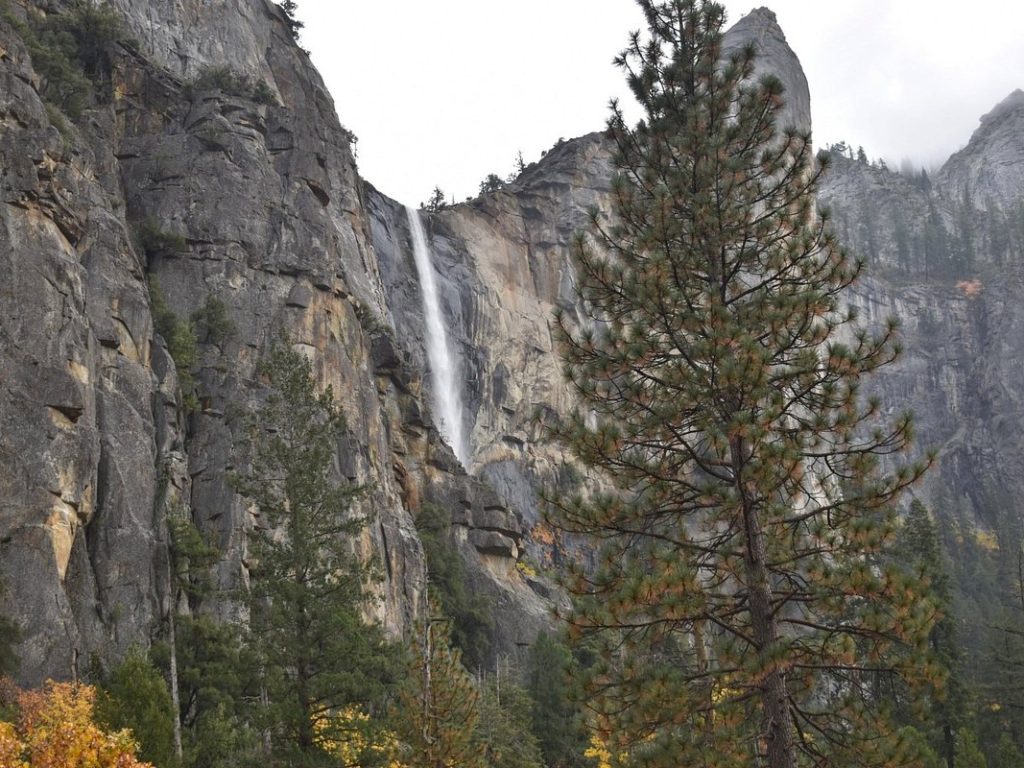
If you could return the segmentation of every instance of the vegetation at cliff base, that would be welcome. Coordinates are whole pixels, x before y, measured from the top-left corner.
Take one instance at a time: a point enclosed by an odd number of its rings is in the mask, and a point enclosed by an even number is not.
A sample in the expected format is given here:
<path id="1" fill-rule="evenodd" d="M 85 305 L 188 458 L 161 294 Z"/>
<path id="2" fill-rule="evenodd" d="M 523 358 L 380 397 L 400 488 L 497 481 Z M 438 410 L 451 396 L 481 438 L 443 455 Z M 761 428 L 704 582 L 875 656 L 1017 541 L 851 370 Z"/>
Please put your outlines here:
<path id="1" fill-rule="evenodd" d="M 109 730 L 130 732 L 139 745 L 138 755 L 141 759 L 159 768 L 170 767 L 176 764 L 174 749 L 174 714 L 170 692 L 162 674 L 140 650 L 133 650 L 110 674 L 104 677 L 95 702 L 95 720 Z"/>
<path id="2" fill-rule="evenodd" d="M 412 768 L 431 768 L 435 766 L 463 766 L 473 768 L 484 765 L 475 736 L 480 718 L 479 705 L 480 695 L 472 678 L 462 664 L 460 651 L 451 644 L 449 621 L 428 609 L 427 615 L 421 618 L 412 633 L 408 664 L 392 715 L 396 733 L 407 747 L 403 762 Z"/>
<path id="3" fill-rule="evenodd" d="M 494 621 L 484 597 L 471 589 L 466 566 L 456 544 L 448 510 L 431 503 L 425 503 L 415 521 L 427 564 L 428 580 L 440 611 L 451 620 L 452 624 L 446 635 L 461 652 L 463 663 L 471 670 L 481 670 L 490 652 Z"/>
<path id="4" fill-rule="evenodd" d="M 6 616 L 0 614 L 0 676 L 11 674 L 17 671 L 19 660 L 15 649 L 20 639 L 20 630 L 17 624 Z M 0 596 L 4 595 L 5 591 L 4 583 L 0 579 Z"/>
<path id="5" fill-rule="evenodd" d="M 20 690 L 7 679 L 0 679 L 0 705 L 13 707 L 15 714 L 12 722 L 0 722 L 0 767 L 5 768 L 52 768 L 78 766 L 93 768 L 152 768 L 150 764 L 141 762 L 136 757 L 137 744 L 128 730 L 108 730 L 97 725 L 94 710 L 97 693 L 94 687 L 85 685 L 49 682 L 41 690 Z"/>

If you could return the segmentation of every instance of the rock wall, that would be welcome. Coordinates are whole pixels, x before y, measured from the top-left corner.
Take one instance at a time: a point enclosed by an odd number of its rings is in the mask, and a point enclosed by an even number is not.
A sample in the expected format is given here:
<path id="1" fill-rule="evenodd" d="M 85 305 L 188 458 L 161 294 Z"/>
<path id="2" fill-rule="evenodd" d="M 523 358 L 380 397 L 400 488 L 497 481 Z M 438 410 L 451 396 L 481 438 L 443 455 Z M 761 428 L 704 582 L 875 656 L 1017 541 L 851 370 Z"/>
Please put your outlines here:
<path id="1" fill-rule="evenodd" d="M 967 526 L 980 525 L 995 533 L 1002 551 L 1017 552 L 1024 524 L 1022 472 L 1024 454 L 1018 438 L 1024 426 L 1022 403 L 1024 388 L 1020 374 L 1024 351 L 1020 297 L 1024 294 L 1024 178 L 1019 175 L 1024 163 L 1024 96 L 1017 90 L 985 116 L 965 148 L 954 154 L 931 180 L 923 171 L 908 176 L 840 156 L 821 193 L 822 202 L 832 208 L 841 240 L 867 259 L 870 277 L 857 287 L 852 298 L 870 322 L 893 314 L 902 322 L 904 355 L 899 362 L 879 375 L 871 385 L 891 413 L 909 409 L 915 411 L 919 446 L 937 451 L 937 465 L 918 492 L 933 508 Z"/>
<path id="2" fill-rule="evenodd" d="M 348 136 L 307 57 L 290 38 L 279 9 L 264 1 L 165 3 L 114 2 L 136 42 L 116 47 L 110 97 L 61 134 L 40 97 L 40 81 L 14 28 L 0 20 L 0 196 L 3 316 L 0 325 L 0 466 L 0 567 L 7 587 L 0 608 L 24 628 L 22 676 L 26 682 L 75 675 L 95 659 L 106 663 L 160 636 L 168 610 L 166 515 L 182 507 L 222 551 L 216 582 L 226 590 L 246 583 L 246 538 L 259 521 L 228 484 L 246 411 L 266 394 L 254 371 L 275 340 L 286 339 L 309 355 L 318 384 L 332 386 L 348 419 L 349 435 L 338 455 L 339 474 L 369 489 L 355 511 L 370 521 L 354 549 L 382 563 L 385 576 L 371 610 L 392 635 L 400 635 L 423 604 L 426 571 L 413 519 L 424 500 L 444 504 L 462 524 L 463 549 L 472 573 L 509 619 L 496 637 L 496 654 L 523 641 L 512 628 L 537 632 L 548 612 L 515 568 L 522 527 L 484 485 L 463 473 L 440 438 L 420 397 L 420 375 L 387 328 L 385 298 Z M 155 290 L 181 320 L 215 299 L 226 308 L 231 333 L 200 338 L 195 408 L 180 400 L 175 367 L 152 323 L 153 295 Z M 268 106 L 236 94 L 193 87 L 188 80 L 210 65 L 264 80 L 279 102 Z M 64 12 L 59 2 L 12 6 L 17 15 Z M 238 608 L 226 600 L 207 608 L 231 615 Z"/>
<path id="3" fill-rule="evenodd" d="M 558 568 L 560 553 L 542 519 L 536 490 L 564 482 L 561 451 L 543 441 L 537 416 L 566 412 L 575 399 L 563 380 L 551 327 L 556 307 L 580 320 L 568 247 L 591 207 L 605 204 L 612 172 L 609 149 L 599 133 L 556 145 L 503 190 L 426 216 L 446 316 L 462 368 L 473 457 L 468 476 L 439 437 L 427 404 L 421 303 L 404 209 L 362 181 L 330 97 L 275 6 L 265 0 L 111 0 L 136 42 L 117 46 L 109 98 L 62 132 L 39 96 L 40 80 L 15 29 L 0 19 L 0 352 L 0 571 L 7 586 L 0 609 L 23 624 L 23 681 L 72 676 L 95 658 L 106 663 L 161 636 L 168 611 L 166 516 L 183 508 L 223 552 L 216 576 L 226 590 L 246 583 L 247 535 L 260 522 L 225 480 L 240 459 L 236 446 L 246 411 L 266 395 L 255 369 L 274 341 L 285 338 L 309 355 L 319 384 L 332 386 L 348 418 L 349 434 L 338 452 L 338 474 L 370 489 L 356 511 L 370 522 L 353 548 L 385 566 L 372 612 L 397 637 L 424 603 L 425 571 L 414 518 L 429 503 L 449 513 L 476 592 L 487 596 L 496 619 L 492 657 L 520 657 L 560 599 L 551 582 L 533 571 Z M 893 313 L 905 320 L 907 355 L 876 384 L 888 410 L 917 409 L 923 443 L 939 448 L 941 465 L 921 491 L 927 499 L 992 526 L 1019 525 L 1024 456 L 1020 447 L 1024 315 L 1019 311 L 1024 231 L 1020 222 L 1021 100 L 1016 93 L 985 118 L 970 144 L 933 180 L 905 177 L 840 158 L 822 191 L 846 240 L 874 262 L 874 275 L 850 295 L 870 322 Z M 215 300 L 225 306 L 233 331 L 199 338 L 196 407 L 181 401 L 176 367 L 153 326 L 154 281 L 168 306 L 183 319 Z M 771 12 L 760 8 L 741 19 L 726 39 L 726 50 L 752 42 L 787 87 L 789 124 L 809 127 L 807 82 Z M 266 82 L 275 104 L 190 85 L 191 78 L 214 65 Z M 63 12 L 58 0 L 18 0 L 15 13 Z M 206 608 L 233 615 L 237 607 L 225 600 Z"/>
<path id="4" fill-rule="evenodd" d="M 322 82 L 288 32 L 279 8 L 263 0 L 209 3 L 113 0 L 133 41 L 116 47 L 109 103 L 99 104 L 61 136 L 39 95 L 41 83 L 14 28 L 0 20 L 0 157 L 3 161 L 0 258 L 10 279 L 2 283 L 4 313 L 0 330 L 0 464 L 12 469 L 0 477 L 0 568 L 7 586 L 0 609 L 23 625 L 22 675 L 26 682 L 75 675 L 95 659 L 104 664 L 161 636 L 168 611 L 167 514 L 183 508 L 223 553 L 215 574 L 225 593 L 247 582 L 247 538 L 260 521 L 228 484 L 245 415 L 265 394 L 255 369 L 274 341 L 285 339 L 309 355 L 318 384 L 332 387 L 348 419 L 349 435 L 337 456 L 340 475 L 369 489 L 354 511 L 370 521 L 354 549 L 385 566 L 372 611 L 394 637 L 402 634 L 425 602 L 425 568 L 414 519 L 427 502 L 448 510 L 476 592 L 487 597 L 495 618 L 492 657 L 519 655 L 550 617 L 549 587 L 516 567 L 524 548 L 524 523 L 480 480 L 465 474 L 439 436 L 421 393 L 421 338 L 398 339 L 392 331 L 387 291 L 370 236 L 372 222 L 349 143 Z M 226 309 L 230 333 L 200 336 L 195 408 L 181 399 L 174 362 L 153 327 L 154 292 L 183 320 L 215 300 Z M 267 85 L 277 103 L 266 106 L 241 95 L 194 86 L 194 77 L 208 67 L 224 67 Z M 16 15 L 65 12 L 61 3 L 40 1 L 12 6 Z M 385 265 L 401 265 L 412 254 L 405 229 Z M 206 607 L 232 617 L 239 608 L 227 599 Z"/>
<path id="5" fill-rule="evenodd" d="M 148 632 L 161 612 L 155 577 L 162 550 L 153 502 L 158 484 L 157 428 L 166 413 L 153 405 L 168 370 L 166 354 L 154 343 L 143 264 L 132 245 L 123 215 L 125 204 L 109 137 L 114 122 L 111 110 L 94 117 L 92 142 L 80 134 L 66 140 L 52 123 L 37 93 L 38 80 L 23 44 L 8 25 L 0 21 L 0 270 L 0 506 L 0 557 L 7 588 L 2 608 L 26 629 L 21 654 L 28 677 L 69 676 L 91 651 L 109 644 L 117 653 Z M 176 425 L 163 423 L 165 434 Z"/>

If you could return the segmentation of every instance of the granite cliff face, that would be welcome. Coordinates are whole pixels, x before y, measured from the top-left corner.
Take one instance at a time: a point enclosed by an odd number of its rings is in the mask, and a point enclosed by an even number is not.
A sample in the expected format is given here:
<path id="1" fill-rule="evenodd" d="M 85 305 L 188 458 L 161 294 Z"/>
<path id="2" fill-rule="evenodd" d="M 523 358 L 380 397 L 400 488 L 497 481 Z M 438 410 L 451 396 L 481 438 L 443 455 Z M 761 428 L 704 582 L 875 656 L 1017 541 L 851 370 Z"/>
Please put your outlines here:
<path id="1" fill-rule="evenodd" d="M 522 515 L 529 532 L 526 543 L 531 559 L 543 567 L 557 566 L 558 550 L 549 546 L 553 536 L 543 523 L 537 495 L 538 486 L 559 486 L 563 455 L 559 447 L 545 443 L 536 422 L 546 414 L 564 414 L 575 400 L 564 379 L 552 329 L 556 307 L 578 320 L 573 269 L 569 255 L 572 236 L 586 226 L 589 207 L 606 208 L 613 170 L 610 145 L 599 132 L 556 145 L 503 190 L 429 215 L 429 231 L 445 299 L 450 330 L 457 344 L 465 371 L 467 422 L 472 425 L 473 472 L 487 481 L 510 507 Z M 401 208 L 371 188 L 367 193 L 374 247 L 386 289 L 390 321 L 422 371 L 422 314 Z M 753 44 L 760 53 L 757 73 L 778 75 L 790 97 L 782 118 L 785 124 L 803 130 L 810 130 L 809 90 L 801 67 L 771 11 L 761 7 L 742 18 L 726 33 L 725 53 Z"/>
<path id="2" fill-rule="evenodd" d="M 912 408 L 916 413 L 919 445 L 938 451 L 938 462 L 918 493 L 936 510 L 968 526 L 979 525 L 995 533 L 1000 550 L 1017 552 L 1022 531 L 1022 472 L 1024 454 L 1020 442 L 1024 396 L 1020 374 L 1024 350 L 1020 301 L 1024 287 L 1024 177 L 1020 176 L 1024 163 L 1024 96 L 1018 90 L 985 116 L 966 147 L 953 155 L 931 180 L 922 172 L 909 176 L 840 156 L 821 193 L 822 202 L 832 208 L 840 238 L 868 261 L 870 277 L 859 284 L 852 297 L 870 320 L 893 314 L 902 321 L 904 356 L 871 384 L 891 412 Z"/>
<path id="3" fill-rule="evenodd" d="M 356 328 L 357 281 L 343 294 L 333 289 L 343 248 L 281 249 L 280 240 L 331 221 L 351 246 L 345 255 L 359 253 L 354 226 L 342 224 L 345 189 L 355 189 L 355 172 L 340 130 L 303 138 L 333 160 L 323 168 L 297 157 L 291 137 L 307 123 L 316 101 L 295 98 L 295 110 L 270 110 L 214 92 L 184 99 L 180 78 L 127 46 L 115 53 L 112 104 L 91 110 L 62 136 L 37 94 L 39 81 L 13 28 L 1 22 L 4 126 L 0 139 L 4 167 L 1 252 L 5 261 L 3 345 L 4 395 L 0 449 L 6 466 L 0 504 L 7 609 L 26 629 L 21 653 L 26 677 L 68 676 L 95 654 L 109 659 L 155 634 L 166 611 L 166 506 L 183 502 L 202 526 L 213 532 L 226 555 L 219 574 L 225 582 L 238 576 L 244 555 L 245 510 L 225 486 L 224 471 L 231 463 L 231 419 L 224 414 L 227 401 L 244 402 L 256 354 L 274 328 L 290 332 L 301 343 L 315 342 L 317 334 L 345 334 Z M 157 277 L 172 309 L 185 317 L 210 294 L 223 299 L 240 333 L 222 348 L 203 345 L 200 410 L 190 414 L 179 404 L 174 365 L 153 329 L 147 274 Z M 326 352 L 315 361 L 321 379 L 339 378 L 342 365 L 366 370 L 367 344 L 352 344 L 344 355 Z M 187 246 L 149 253 L 132 243 L 132 232 L 145 221 Z M 294 58 L 280 69 L 312 89 L 316 82 L 281 28 L 278 48 Z M 325 213 L 305 178 L 325 179 L 332 173 L 339 203 Z M 365 423 L 361 402 L 345 402 L 369 443 L 381 430 Z M 295 222 L 288 229 L 270 214 L 269 195 Z M 147 30 L 145 16 L 128 12 L 124 21 L 134 32 Z M 368 468 L 353 457 L 351 475 L 365 478 Z M 263 27 L 273 31 L 274 14 L 268 4 Z M 305 286 L 304 300 L 283 301 Z M 398 495 L 384 483 L 379 496 Z M 372 535 L 387 535 L 384 522 Z"/>
<path id="4" fill-rule="evenodd" d="M 275 5 L 259 0 L 232 3 L 114 2 L 135 42 L 114 50 L 109 101 L 87 111 L 74 127 L 64 125 L 40 100 L 40 80 L 13 25 L 0 20 L 0 258 L 3 262 L 0 350 L 0 561 L 7 589 L 0 609 L 23 625 L 22 674 L 27 681 L 72 676 L 96 658 L 106 662 L 160 635 L 168 610 L 166 517 L 170 509 L 185 509 L 223 553 L 215 574 L 220 587 L 235 588 L 246 581 L 246 534 L 261 522 L 229 486 L 226 477 L 241 459 L 237 446 L 245 412 L 264 395 L 255 367 L 274 341 L 285 337 L 310 357 L 318 383 L 333 386 L 348 419 L 349 436 L 338 452 L 339 474 L 370 489 L 356 511 L 370 522 L 355 549 L 382 562 L 385 577 L 373 610 L 392 634 L 401 634 L 423 601 L 424 565 L 413 517 L 425 501 L 442 504 L 463 524 L 465 558 L 507 615 L 533 617 L 534 632 L 546 618 L 546 609 L 514 568 L 522 529 L 485 485 L 463 473 L 439 437 L 420 398 L 420 376 L 382 321 L 388 312 L 355 163 L 329 97 Z M 221 338 L 200 337 L 195 409 L 181 400 L 174 363 L 152 324 L 155 285 L 177 317 L 185 319 L 213 299 L 225 306 L 232 331 Z M 277 104 L 190 85 L 188 80 L 211 65 L 266 82 Z M 59 2 L 12 5 L 13 17 L 66 11 Z"/>
<path id="5" fill-rule="evenodd" d="M 374 611 L 393 636 L 403 633 L 423 602 L 424 562 L 414 520 L 427 503 L 447 510 L 476 592 L 486 595 L 496 618 L 491 657 L 521 655 L 560 598 L 550 582 L 532 569 L 557 568 L 560 552 L 541 519 L 536 489 L 561 482 L 561 452 L 541 439 L 536 414 L 563 413 L 573 403 L 553 343 L 550 318 L 555 307 L 577 312 L 568 246 L 590 206 L 604 203 L 612 174 L 609 149 L 599 133 L 559 144 L 503 190 L 425 217 L 447 320 L 462 368 L 473 461 L 467 475 L 439 436 L 428 405 L 421 300 L 404 209 L 361 179 L 329 96 L 276 6 L 266 0 L 111 0 L 137 43 L 116 46 L 108 99 L 61 133 L 40 97 L 40 80 L 14 27 L 0 19 L 0 467 L 0 570 L 7 587 L 0 609 L 24 626 L 23 678 L 69 677 L 95 657 L 107 662 L 160 636 L 169 610 L 166 515 L 184 509 L 222 551 L 216 582 L 226 590 L 246 583 L 247 535 L 262 522 L 230 488 L 226 476 L 244 460 L 237 449 L 246 411 L 266 395 L 255 368 L 275 340 L 285 337 L 310 357 L 318 383 L 332 386 L 348 418 L 349 435 L 338 451 L 338 473 L 370 489 L 356 510 L 370 522 L 354 548 L 385 566 Z M 869 320 L 893 313 L 905 319 L 908 355 L 877 384 L 889 409 L 916 408 L 924 443 L 941 448 L 942 466 L 922 492 L 932 500 L 949 499 L 978 521 L 1020 517 L 1012 501 L 1023 496 L 1019 362 L 1024 357 L 1020 227 L 1022 98 L 1018 92 L 987 116 L 972 140 L 934 180 L 910 179 L 851 160 L 838 160 L 823 193 L 848 241 L 878 267 L 853 296 Z M 176 367 L 152 321 L 155 287 L 180 319 L 217 300 L 226 308 L 232 333 L 200 335 L 195 408 L 182 401 Z M 726 49 L 753 42 L 762 51 L 761 67 L 782 77 L 789 99 L 787 123 L 809 127 L 809 96 L 802 70 L 770 11 L 759 9 L 740 20 L 727 37 Z M 225 67 L 267 85 L 273 104 L 189 83 L 207 67 Z M 13 13 L 65 12 L 58 0 L 18 0 Z M 226 599 L 211 610 L 233 611 Z"/>

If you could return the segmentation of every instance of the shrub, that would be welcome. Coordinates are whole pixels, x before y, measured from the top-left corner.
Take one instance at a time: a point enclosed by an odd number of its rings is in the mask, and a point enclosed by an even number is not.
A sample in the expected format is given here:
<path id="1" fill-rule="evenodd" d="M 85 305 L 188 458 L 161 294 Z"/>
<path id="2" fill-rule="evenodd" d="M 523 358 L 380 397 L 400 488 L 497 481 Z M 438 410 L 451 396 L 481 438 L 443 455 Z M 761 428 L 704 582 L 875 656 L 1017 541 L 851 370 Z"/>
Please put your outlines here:
<path id="1" fill-rule="evenodd" d="M 183 405 L 187 411 L 194 411 L 198 406 L 198 399 L 196 393 L 196 383 L 193 372 L 197 364 L 198 354 L 196 335 L 191 322 L 182 320 L 170 309 L 160 290 L 156 277 L 150 277 L 149 282 L 151 306 L 155 332 L 162 337 L 175 364 Z"/>
<path id="2" fill-rule="evenodd" d="M 255 80 L 246 75 L 237 72 L 228 66 L 210 66 L 202 69 L 194 80 L 186 86 L 186 93 L 192 99 L 195 93 L 215 90 L 219 90 L 229 95 L 249 100 L 259 104 L 271 106 L 277 103 L 274 93 L 266 82 L 261 79 Z"/>
<path id="3" fill-rule="evenodd" d="M 219 345 L 236 334 L 237 329 L 230 317 L 227 306 L 222 300 L 211 295 L 206 300 L 202 306 L 191 315 L 190 319 L 198 339 L 205 343 Z"/>
<path id="4" fill-rule="evenodd" d="M 18 690 L 5 681 L 0 681 L 15 701 L 18 712 L 17 724 L 0 723 L 0 766 L 90 766 L 94 768 L 152 768 L 135 758 L 136 745 L 131 733 L 125 730 L 111 732 L 98 727 L 94 717 L 95 689 L 90 686 L 48 681 L 42 689 L 35 691 Z"/>
<path id="5" fill-rule="evenodd" d="M 136 242 L 139 248 L 144 251 L 147 257 L 174 255 L 186 253 L 188 249 L 187 240 L 183 235 L 163 229 L 156 220 L 149 218 L 135 225 L 134 231 Z"/>
<path id="6" fill-rule="evenodd" d="M 479 194 L 482 195 L 492 193 L 502 189 L 505 187 L 505 181 L 499 176 L 497 174 L 491 173 L 480 183 L 479 190 Z"/>
<path id="7" fill-rule="evenodd" d="M 112 67 L 110 55 L 112 47 L 126 38 L 124 27 L 117 13 L 105 5 L 94 6 L 84 0 L 75 1 L 64 13 L 44 15 L 30 13 L 26 24 L 12 13 L 7 0 L 0 0 L 0 14 L 17 32 L 27 47 L 35 70 L 41 79 L 41 97 L 75 120 L 92 104 L 109 97 L 109 85 Z"/>
<path id="8" fill-rule="evenodd" d="M 21 637 L 20 628 L 14 621 L 0 614 L 0 675 L 17 672 L 19 661 L 15 648 Z M 4 593 L 4 584 L 0 580 L 0 594 Z"/>

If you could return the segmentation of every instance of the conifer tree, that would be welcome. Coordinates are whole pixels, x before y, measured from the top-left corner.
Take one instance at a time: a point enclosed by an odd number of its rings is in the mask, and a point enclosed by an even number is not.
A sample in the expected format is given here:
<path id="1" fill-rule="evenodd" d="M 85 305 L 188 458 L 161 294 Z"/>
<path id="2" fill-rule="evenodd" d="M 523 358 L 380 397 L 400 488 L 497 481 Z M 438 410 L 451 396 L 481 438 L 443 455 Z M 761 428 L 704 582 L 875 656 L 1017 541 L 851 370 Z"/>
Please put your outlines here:
<path id="1" fill-rule="evenodd" d="M 966 716 L 968 708 L 967 693 L 963 678 L 961 652 L 953 610 L 950 577 L 946 568 L 937 529 L 929 511 L 921 501 L 914 499 L 898 534 L 894 553 L 897 564 L 909 569 L 923 580 L 925 592 L 940 614 L 932 628 L 928 640 L 935 662 L 941 666 L 946 675 L 945 694 L 941 699 L 911 702 L 920 713 L 924 724 L 930 725 L 936 732 L 930 734 L 933 748 L 942 755 L 948 768 L 955 768 L 955 734 Z"/>
<path id="2" fill-rule="evenodd" d="M 619 171 L 612 186 L 612 216 L 592 212 L 590 232 L 577 236 L 573 248 L 581 298 L 589 314 L 577 327 L 565 313 L 558 315 L 566 372 L 582 401 L 578 411 L 552 428 L 584 464 L 610 475 L 618 491 L 554 497 L 551 518 L 566 531 L 595 537 L 601 546 L 595 569 L 573 575 L 574 608 L 569 618 L 575 637 L 591 638 L 601 655 L 587 682 L 598 740 L 633 766 L 719 766 L 899 765 L 912 758 L 912 746 L 889 727 L 879 699 L 877 681 L 899 674 L 917 682 L 934 611 L 913 577 L 880 557 L 895 533 L 893 502 L 924 470 L 924 464 L 898 463 L 912 438 L 909 414 L 882 425 L 877 402 L 860 398 L 861 378 L 896 358 L 895 322 L 868 333 L 840 298 L 860 272 L 814 210 L 814 194 L 827 157 L 814 164 L 809 134 L 775 125 L 783 102 L 778 78 L 755 78 L 753 47 L 722 57 L 723 8 L 705 0 L 639 0 L 649 28 L 649 40 L 636 33 L 618 60 L 646 116 L 632 128 L 614 103 L 609 128 Z"/>
<path id="3" fill-rule="evenodd" d="M 301 30 L 304 26 L 304 23 L 297 19 L 296 15 L 297 11 L 297 3 L 293 0 L 282 0 L 280 6 L 285 15 L 288 28 L 293 38 L 297 40 Z"/>
<path id="4" fill-rule="evenodd" d="M 476 739 L 479 753 L 488 768 L 545 768 L 546 765 L 538 738 L 531 729 L 531 702 L 528 692 L 512 680 L 495 677 L 482 684 L 479 699 L 479 717 Z"/>
<path id="5" fill-rule="evenodd" d="M 472 678 L 462 665 L 460 651 L 450 643 L 449 620 L 432 618 L 429 610 L 414 628 L 406 676 L 393 713 L 396 734 L 408 750 L 401 763 L 412 768 L 483 768 L 476 731 L 479 720 L 479 694 Z"/>
<path id="6" fill-rule="evenodd" d="M 351 540 L 364 528 L 365 520 L 354 515 L 349 507 L 361 490 L 337 479 L 336 451 L 346 423 L 330 389 L 317 393 L 308 359 L 281 342 L 272 350 L 262 371 L 272 391 L 252 424 L 250 473 L 236 479 L 236 486 L 259 512 L 259 526 L 251 541 L 251 637 L 260 673 L 261 721 L 269 738 L 274 764 L 296 766 L 328 764 L 331 759 L 323 746 L 334 738 L 330 731 L 331 715 L 353 706 L 367 712 L 377 705 L 392 674 L 393 648 L 385 642 L 380 626 L 364 622 L 362 614 L 368 603 L 363 584 L 373 576 L 370 568 L 355 557 Z"/>
<path id="7" fill-rule="evenodd" d="M 104 680 L 98 691 L 95 708 L 97 722 L 112 730 L 128 729 L 139 744 L 139 757 L 159 768 L 174 768 L 181 764 L 174 747 L 174 713 L 171 696 L 166 681 L 145 653 L 135 648 Z"/>
<path id="8" fill-rule="evenodd" d="M 211 571 L 223 554 L 195 526 L 185 509 L 179 508 L 168 515 L 169 579 L 172 598 L 168 619 L 167 648 L 153 648 L 167 654 L 161 661 L 170 674 L 172 699 L 177 708 L 175 750 L 182 767 L 245 765 L 259 750 L 259 737 L 247 721 L 250 712 L 245 702 L 253 698 L 256 685 L 254 671 L 256 665 L 253 651 L 245 642 L 245 629 L 236 623 L 223 621 L 209 610 L 209 603 L 216 593 Z"/>
<path id="9" fill-rule="evenodd" d="M 557 638 L 546 632 L 542 632 L 531 647 L 528 659 L 526 685 L 532 704 L 532 726 L 540 744 L 545 764 L 551 768 L 581 768 L 585 764 L 583 756 L 587 746 L 580 721 L 580 710 L 573 700 L 569 686 L 571 676 L 577 671 L 575 662 L 568 648 Z"/>

